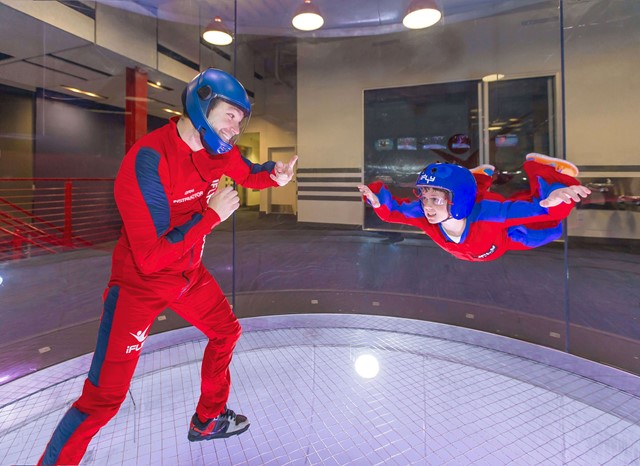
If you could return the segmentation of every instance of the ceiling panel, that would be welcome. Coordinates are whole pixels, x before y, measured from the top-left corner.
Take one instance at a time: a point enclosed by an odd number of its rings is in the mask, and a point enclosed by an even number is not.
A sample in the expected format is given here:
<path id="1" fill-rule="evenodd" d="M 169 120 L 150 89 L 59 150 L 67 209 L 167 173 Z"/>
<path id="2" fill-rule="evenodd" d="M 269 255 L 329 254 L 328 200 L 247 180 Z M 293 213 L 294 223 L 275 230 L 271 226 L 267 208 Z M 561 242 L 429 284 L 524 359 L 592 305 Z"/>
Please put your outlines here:
<path id="1" fill-rule="evenodd" d="M 0 52 L 12 55 L 14 58 L 8 61 L 41 56 L 50 53 L 87 46 L 90 42 L 42 22 L 0 3 Z M 4 64 L 4 60 L 0 65 Z"/>
<path id="2" fill-rule="evenodd" d="M 14 57 L 0 61 L 0 82 L 25 88 L 46 87 L 56 91 L 68 93 L 60 85 L 68 85 L 107 96 L 109 105 L 124 105 L 124 78 L 127 67 L 140 67 L 148 72 L 150 81 L 159 81 L 175 90 L 171 92 L 148 88 L 149 96 L 160 101 L 149 103 L 149 111 L 156 114 L 168 103 L 180 108 L 180 95 L 184 83 L 134 61 L 28 16 L 0 3 L 0 52 Z M 333 37 L 374 35 L 405 31 L 400 21 L 410 0 L 313 0 L 325 17 L 325 27 L 313 33 L 304 33 L 294 30 L 290 23 L 293 13 L 303 0 L 237 0 L 238 25 L 237 32 L 256 54 L 270 55 L 263 70 L 268 72 L 270 60 L 276 63 L 271 68 L 281 72 L 287 68 L 296 69 L 296 38 L 311 37 L 328 40 Z M 97 0 L 96 4 L 104 4 L 138 14 L 160 18 L 157 34 L 161 44 L 192 61 L 201 61 L 202 53 L 198 31 L 218 14 L 232 26 L 235 13 L 234 0 Z M 445 24 L 516 12 L 531 12 L 531 20 L 535 22 L 557 13 L 558 0 L 442 0 Z M 373 45 L 384 38 L 372 40 Z"/>

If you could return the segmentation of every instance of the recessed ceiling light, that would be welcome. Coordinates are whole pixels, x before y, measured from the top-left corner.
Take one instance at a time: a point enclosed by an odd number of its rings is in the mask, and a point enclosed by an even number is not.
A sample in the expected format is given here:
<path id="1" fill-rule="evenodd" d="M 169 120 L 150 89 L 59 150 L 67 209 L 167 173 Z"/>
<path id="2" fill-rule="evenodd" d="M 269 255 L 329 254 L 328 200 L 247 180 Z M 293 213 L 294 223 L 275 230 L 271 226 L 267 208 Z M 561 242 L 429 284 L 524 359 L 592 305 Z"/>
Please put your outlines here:
<path id="1" fill-rule="evenodd" d="M 99 95 L 95 93 L 87 91 L 84 91 L 74 87 L 62 85 L 61 87 L 75 93 L 77 93 L 91 97 L 99 99 L 104 99 L 106 101 L 107 97 Z"/>
<path id="2" fill-rule="evenodd" d="M 506 76 L 503 74 L 495 73 L 497 74 L 492 74 L 484 76 L 482 79 L 483 82 L 494 82 L 502 79 Z"/>
<path id="3" fill-rule="evenodd" d="M 168 87 L 164 85 L 159 81 L 154 82 L 152 81 L 147 81 L 148 86 L 149 86 L 156 89 L 170 91 L 174 89 Z"/>

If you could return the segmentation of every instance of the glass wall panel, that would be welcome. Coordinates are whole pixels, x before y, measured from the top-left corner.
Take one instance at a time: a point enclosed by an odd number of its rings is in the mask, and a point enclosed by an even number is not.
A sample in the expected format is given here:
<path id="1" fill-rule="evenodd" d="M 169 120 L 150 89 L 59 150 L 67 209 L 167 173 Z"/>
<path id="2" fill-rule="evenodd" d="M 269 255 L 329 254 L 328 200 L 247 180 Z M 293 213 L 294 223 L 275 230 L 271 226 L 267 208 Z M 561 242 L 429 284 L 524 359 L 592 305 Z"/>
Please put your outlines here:
<path id="1" fill-rule="evenodd" d="M 447 324 L 427 327 L 470 336 L 484 344 L 536 351 L 536 346 L 517 344 L 519 339 L 559 351 L 544 352 L 564 364 L 585 363 L 571 354 L 640 375 L 640 158 L 636 142 L 640 96 L 640 2 L 634 0 L 437 0 L 443 17 L 430 27 L 412 29 L 402 23 L 411 0 L 313 0 L 324 23 L 307 31 L 293 26 L 292 17 L 310 0 L 0 1 L 0 385 L 49 366 L 94 351 L 101 323 L 108 325 L 123 283 L 135 276 L 139 291 L 158 284 L 139 306 L 155 306 L 151 325 L 133 332 L 125 353 L 141 351 L 147 336 L 192 325 L 183 298 L 194 291 L 190 277 L 200 258 L 239 318 L 291 314 L 277 325 L 288 325 L 299 314 L 378 315 Z M 224 71 L 242 82 L 252 109 L 236 142 L 238 152 L 206 153 L 202 134 L 190 133 L 182 92 L 195 75 L 210 68 Z M 315 376 L 317 367 L 359 355 L 368 319 L 350 317 L 338 321 L 337 335 L 348 326 L 344 352 L 329 351 L 321 364 L 315 359 L 324 328 L 305 327 L 300 334 L 315 337 L 297 355 L 281 351 L 286 363 Z M 229 187 L 238 193 L 239 209 L 190 244 L 184 241 L 210 210 L 212 196 Z M 559 162 L 531 153 L 572 161 L 592 194 L 577 206 L 540 204 L 574 181 Z M 401 336 L 423 334 L 407 320 L 396 320 L 398 333 L 379 332 L 373 346 L 408 349 Z M 417 379 L 403 381 L 393 395 L 433 382 L 428 366 L 414 372 L 414 354 L 406 365 Z M 615 407 L 598 392 L 584 395 L 626 421 L 628 392 Z M 282 372 L 261 360 L 252 362 L 246 380 L 267 372 L 277 378 Z M 556 448 L 570 458 L 565 440 L 576 432 L 559 424 Z M 229 42 L 214 44 L 203 35 L 214 26 L 228 31 Z M 267 175 L 286 169 L 289 163 L 294 178 L 283 187 Z M 595 381 L 626 374 L 597 364 Z M 310 390 L 306 380 L 295 379 L 283 397 Z M 509 355 L 494 374 L 523 370 Z M 185 385 L 198 385 L 198 375 L 179 362 Z M 565 405 L 570 389 L 554 391 L 550 404 Z M 218 174 L 216 164 L 237 156 L 235 168 Z M 433 162 L 422 188 L 415 190 L 420 172 Z M 467 377 L 461 371 L 450 380 L 467 389 Z M 122 242 L 121 233 L 138 236 L 139 244 Z M 261 397 L 251 409 L 275 406 Z M 142 142 L 161 134 L 171 142 Z M 130 177 L 116 186 L 116 175 L 126 171 Z M 295 447 L 298 457 L 310 458 L 309 450 Z M 176 150 L 175 166 L 163 156 Z M 265 319 L 255 319 L 248 326 L 262 327 Z M 270 344 L 267 335 L 255 348 Z M 447 367 L 439 374 L 448 383 Z"/>
<path id="2" fill-rule="evenodd" d="M 364 91 L 364 180 L 383 181 L 395 195 L 405 198 L 412 198 L 417 175 L 427 165 L 436 161 L 459 164 L 471 168 L 479 165 L 478 81 L 450 83 Z M 370 229 L 419 231 L 414 227 L 385 223 L 370 209 L 365 210 L 364 228 Z"/>
<path id="3" fill-rule="evenodd" d="M 184 3 L 179 16 L 171 4 L 161 6 L 131 2 L 0 2 L 0 204 L 0 312 L 4 323 L 0 329 L 3 350 L 0 365 L 0 383 L 55 363 L 94 350 L 99 320 L 103 311 L 102 298 L 111 273 L 111 256 L 123 225 L 114 198 L 114 180 L 127 150 L 142 136 L 165 125 L 182 113 L 181 95 L 186 83 L 205 66 L 218 66 L 233 71 L 233 51 L 219 54 L 200 45 L 199 2 Z M 202 258 L 225 292 L 232 294 L 233 235 L 231 223 L 226 223 L 206 242 Z M 151 334 L 189 324 L 171 311 L 164 309 L 151 327 Z M 206 193 L 203 189 L 192 192 L 170 192 L 168 200 L 178 204 L 193 202 L 206 206 Z M 222 64 L 211 60 L 215 56 Z"/>
<path id="4" fill-rule="evenodd" d="M 500 169 L 493 190 L 506 195 L 528 188 L 527 176 L 521 168 L 526 155 L 533 152 L 555 156 L 555 127 L 556 123 L 555 110 L 554 81 L 553 77 L 506 79 L 487 83 L 488 95 L 488 126 L 489 136 L 484 143 L 488 145 L 489 162 Z"/>
<path id="5" fill-rule="evenodd" d="M 475 328 L 556 348 L 638 372 L 637 306 L 639 161 L 635 141 L 638 61 L 640 12 L 634 0 L 442 2 L 443 19 L 426 29 L 409 30 L 401 22 L 409 2 L 348 2 L 329 0 L 319 3 L 325 25 L 314 31 L 300 31 L 291 25 L 297 2 L 193 1 L 182 2 L 46 2 L 47 9 L 37 9 L 38 2 L 0 1 L 0 270 L 3 314 L 15 324 L 0 329 L 0 339 L 10 345 L 52 348 L 35 364 L 39 367 L 92 350 L 112 253 L 121 225 L 113 195 L 113 182 L 125 153 L 138 138 L 182 114 L 182 89 L 198 72 L 212 66 L 236 76 L 245 86 L 252 105 L 252 116 L 238 143 L 239 152 L 256 169 L 299 156 L 293 181 L 286 186 L 260 190 L 223 176 L 216 184 L 237 188 L 241 207 L 206 238 L 202 259 L 235 307 L 238 316 L 317 312 L 375 314 L 409 317 Z M 531 200 L 541 194 L 524 161 L 530 151 L 570 160 L 579 166 L 582 180 L 594 193 L 569 216 L 562 235 L 547 244 L 542 231 L 507 230 L 518 223 L 486 222 L 497 229 L 442 237 L 439 244 L 413 223 L 383 221 L 363 199 L 357 186 L 381 181 L 392 195 L 420 206 L 412 188 L 422 168 L 434 161 L 456 163 L 471 169 L 487 163 L 496 166 L 491 178 L 481 171 L 475 177 L 484 200 Z M 211 45 L 200 36 L 217 16 L 234 36 L 230 45 Z M 47 342 L 58 332 L 83 335 L 81 348 L 59 353 Z M 154 333 L 188 324 L 170 311 L 154 324 Z M 500 244 L 525 234 L 529 243 L 509 243 L 512 250 L 501 256 Z M 488 242 L 484 250 L 460 251 L 478 238 Z M 51 319 L 41 319 L 41 309 L 58 302 Z M 204 210 L 209 190 L 194 198 Z"/>
<path id="6" fill-rule="evenodd" d="M 348 312 L 407 316 L 477 328 L 562 349 L 565 344 L 565 273 L 562 241 L 533 250 L 509 252 L 498 260 L 485 263 L 460 260 L 439 247 L 416 227 L 382 221 L 361 199 L 357 184 L 381 181 L 388 185 L 393 195 L 416 201 L 411 189 L 421 169 L 433 161 L 455 162 L 471 168 L 487 162 L 496 165 L 493 192 L 507 196 L 530 190 L 523 168 L 526 154 L 534 151 L 554 156 L 562 142 L 559 130 L 557 88 L 561 70 L 560 23 L 558 4 L 531 2 L 521 9 L 508 2 L 492 2 L 496 14 L 489 14 L 472 3 L 444 7 L 445 19 L 429 29 L 409 30 L 401 25 L 403 10 L 398 4 L 371 5 L 330 2 L 321 6 L 326 25 L 313 32 L 296 31 L 289 23 L 294 11 L 271 3 L 261 16 L 278 19 L 265 36 L 252 20 L 256 13 L 239 1 L 237 50 L 253 50 L 255 72 L 262 77 L 249 132 L 260 136 L 260 161 L 270 160 L 277 151 L 285 162 L 291 152 L 298 153 L 295 200 L 277 189 L 262 195 L 258 213 L 245 206 L 238 212 L 237 290 L 243 313 L 318 312 Z M 492 255 L 491 244 L 475 256 Z M 248 215 L 255 223 L 241 219 Z"/>
<path id="7" fill-rule="evenodd" d="M 638 325 L 640 296 L 637 284 L 640 277 L 640 208 L 640 156 L 633 135 L 637 128 L 638 118 L 634 109 L 640 100 L 640 89 L 636 78 L 640 65 L 639 61 L 628 59 L 640 53 L 640 11 L 638 3 L 633 1 L 603 1 L 584 3 L 564 2 L 565 106 L 567 156 L 580 164 L 581 181 L 592 189 L 591 197 L 569 218 L 569 282 L 570 352 L 640 374 L 640 329 Z"/>

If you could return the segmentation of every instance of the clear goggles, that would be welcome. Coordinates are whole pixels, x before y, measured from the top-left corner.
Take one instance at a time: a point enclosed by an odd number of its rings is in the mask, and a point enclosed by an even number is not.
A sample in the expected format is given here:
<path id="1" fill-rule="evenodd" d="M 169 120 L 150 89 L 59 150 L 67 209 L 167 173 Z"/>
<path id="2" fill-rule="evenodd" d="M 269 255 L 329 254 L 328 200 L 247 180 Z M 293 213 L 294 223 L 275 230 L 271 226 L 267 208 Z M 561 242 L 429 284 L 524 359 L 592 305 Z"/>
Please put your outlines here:
<path id="1" fill-rule="evenodd" d="M 444 206 L 450 203 L 446 194 L 441 192 L 435 192 L 429 188 L 413 188 L 414 195 L 421 201 L 422 205 Z"/>

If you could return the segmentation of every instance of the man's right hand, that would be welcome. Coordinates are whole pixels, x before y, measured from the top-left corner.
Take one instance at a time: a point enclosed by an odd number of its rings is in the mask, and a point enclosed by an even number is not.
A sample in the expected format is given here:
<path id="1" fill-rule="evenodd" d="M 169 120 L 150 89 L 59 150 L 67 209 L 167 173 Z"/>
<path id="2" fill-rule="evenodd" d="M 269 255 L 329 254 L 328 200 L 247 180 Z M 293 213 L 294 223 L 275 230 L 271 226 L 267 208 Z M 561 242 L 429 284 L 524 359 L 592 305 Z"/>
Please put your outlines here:
<path id="1" fill-rule="evenodd" d="M 221 222 L 226 220 L 230 216 L 232 215 L 234 211 L 238 209 L 240 204 L 238 192 L 231 187 L 228 186 L 214 193 L 209 200 L 208 206 L 216 212 L 220 218 Z"/>

